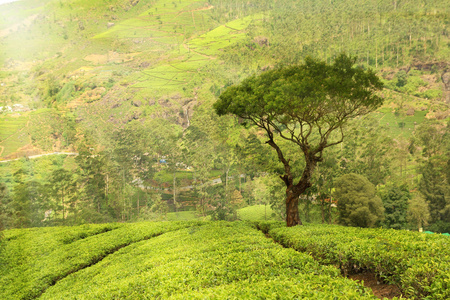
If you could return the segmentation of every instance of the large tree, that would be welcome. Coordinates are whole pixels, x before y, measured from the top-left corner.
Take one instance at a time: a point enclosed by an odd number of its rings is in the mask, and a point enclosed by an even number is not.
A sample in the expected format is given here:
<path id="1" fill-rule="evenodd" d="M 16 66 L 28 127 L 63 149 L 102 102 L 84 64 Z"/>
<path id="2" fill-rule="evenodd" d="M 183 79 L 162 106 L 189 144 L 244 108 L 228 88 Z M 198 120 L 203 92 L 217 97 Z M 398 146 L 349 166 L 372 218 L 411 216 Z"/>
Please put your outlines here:
<path id="1" fill-rule="evenodd" d="M 298 200 L 300 195 L 310 187 L 312 174 L 318 162 L 322 161 L 322 152 L 328 147 L 341 143 L 345 137 L 343 127 L 349 119 L 369 113 L 379 107 L 382 103 L 382 99 L 373 92 L 383 87 L 382 83 L 373 71 L 354 67 L 356 59 L 342 54 L 330 64 L 310 58 L 306 58 L 304 64 L 279 67 L 248 78 L 238 84 L 228 87 L 220 96 L 214 107 L 218 115 L 234 114 L 264 130 L 268 138 L 267 144 L 275 150 L 284 168 L 284 174 L 280 176 L 286 186 L 286 218 L 287 226 L 294 226 L 301 223 L 298 211 Z M 297 145 L 303 154 L 305 162 L 303 170 L 296 175 L 290 163 L 295 157 L 287 158 L 286 149 L 281 145 L 282 138 Z"/>

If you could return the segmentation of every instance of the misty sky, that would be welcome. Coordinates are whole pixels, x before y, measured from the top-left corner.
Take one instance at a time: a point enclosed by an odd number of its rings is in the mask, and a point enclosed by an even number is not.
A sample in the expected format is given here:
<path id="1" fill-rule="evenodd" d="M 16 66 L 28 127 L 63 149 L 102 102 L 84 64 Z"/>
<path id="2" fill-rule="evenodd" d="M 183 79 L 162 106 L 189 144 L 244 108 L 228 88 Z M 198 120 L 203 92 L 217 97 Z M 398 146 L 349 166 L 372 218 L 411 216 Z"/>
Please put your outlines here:
<path id="1" fill-rule="evenodd" d="M 17 0 L 0 0 L 0 5 L 12 2 L 19 1 Z"/>

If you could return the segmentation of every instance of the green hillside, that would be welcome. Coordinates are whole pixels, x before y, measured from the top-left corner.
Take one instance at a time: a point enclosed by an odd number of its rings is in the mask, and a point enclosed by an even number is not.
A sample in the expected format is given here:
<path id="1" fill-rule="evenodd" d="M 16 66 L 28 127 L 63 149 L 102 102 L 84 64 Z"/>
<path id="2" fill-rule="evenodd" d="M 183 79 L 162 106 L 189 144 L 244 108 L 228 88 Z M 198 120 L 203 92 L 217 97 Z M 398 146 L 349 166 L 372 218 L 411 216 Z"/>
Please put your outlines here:
<path id="1" fill-rule="evenodd" d="M 5 231 L 0 253 L 1 299 L 203 299 L 207 298 L 222 299 L 290 299 L 294 298 L 315 299 L 377 299 L 369 289 L 345 277 L 349 274 L 363 270 L 371 270 L 378 275 L 379 280 L 397 284 L 405 296 L 414 299 L 446 299 L 449 295 L 447 270 L 449 266 L 448 237 L 444 236 L 387 230 L 349 228 L 325 225 L 309 225 L 304 227 L 286 228 L 281 223 L 203 222 L 148 222 L 129 224 L 84 225 L 73 227 L 18 229 Z"/>
<path id="2" fill-rule="evenodd" d="M 448 91 L 440 78 L 446 71 L 449 56 L 449 29 L 445 18 L 449 12 L 445 1 L 436 1 L 422 5 L 415 2 L 401 3 L 385 1 L 377 4 L 368 2 L 355 7 L 350 0 L 339 3 L 324 1 L 307 1 L 299 5 L 289 1 L 252 1 L 242 6 L 229 1 L 211 1 L 207 3 L 193 0 L 173 1 L 119 1 L 93 4 L 87 1 L 49 1 L 25 0 L 2 5 L 0 26 L 2 47 L 1 66 L 1 103 L 3 107 L 21 104 L 27 109 L 39 111 L 45 107 L 55 110 L 55 114 L 63 115 L 70 109 L 81 122 L 80 129 L 96 127 L 94 135 L 106 146 L 110 137 L 107 133 L 135 119 L 164 117 L 186 129 L 195 106 L 210 100 L 222 87 L 261 70 L 278 64 L 300 62 L 307 54 L 329 61 L 340 52 L 357 55 L 361 66 L 374 68 L 389 80 L 388 89 L 396 88 L 394 75 L 400 70 L 407 70 L 411 84 L 400 90 L 400 97 L 387 93 L 387 102 L 401 103 L 399 110 L 406 112 L 405 103 L 417 111 L 448 111 L 448 105 L 435 100 L 446 99 Z M 45 141 L 52 134 L 57 145 L 52 148 L 65 149 L 76 141 L 63 141 L 64 124 L 54 132 L 41 136 L 34 131 L 35 124 L 16 122 L 14 126 L 6 114 L 0 118 L 2 158 L 21 156 L 19 149 L 30 144 L 45 152 L 51 151 Z M 7 138 L 18 131 L 26 133 L 31 139 Z M 413 129 L 408 122 L 404 122 L 406 131 Z M 394 123 L 403 122 L 397 116 Z"/>
<path id="3" fill-rule="evenodd" d="M 301 218 L 312 223 L 337 222 L 336 207 L 332 206 L 334 184 L 339 177 L 354 172 L 368 178 L 388 209 L 389 189 L 402 188 L 402 214 L 388 213 L 377 226 L 411 229 L 424 228 L 439 232 L 450 232 L 449 146 L 450 118 L 450 37 L 448 1 L 361 1 L 356 6 L 354 1 L 304 0 L 251 0 L 246 2 L 227 0 L 119 0 L 115 1 L 59 0 L 22 0 L 0 5 L 0 228 L 34 227 L 151 220 L 205 219 L 224 220 L 251 219 L 260 213 L 247 206 L 266 205 L 265 218 L 284 217 L 284 188 L 279 178 L 283 168 L 263 132 L 233 116 L 218 117 L 212 106 L 226 88 L 256 74 L 279 67 L 302 63 L 309 56 L 329 64 L 342 53 L 356 57 L 355 67 L 373 70 L 385 85 L 378 95 L 384 99 L 383 105 L 370 115 L 353 119 L 343 130 L 344 142 L 326 152 L 312 179 L 313 186 L 300 200 Z M 305 162 L 298 149 L 289 148 L 294 171 L 301 170 Z M 426 206 L 424 216 L 417 217 L 413 209 Z"/>

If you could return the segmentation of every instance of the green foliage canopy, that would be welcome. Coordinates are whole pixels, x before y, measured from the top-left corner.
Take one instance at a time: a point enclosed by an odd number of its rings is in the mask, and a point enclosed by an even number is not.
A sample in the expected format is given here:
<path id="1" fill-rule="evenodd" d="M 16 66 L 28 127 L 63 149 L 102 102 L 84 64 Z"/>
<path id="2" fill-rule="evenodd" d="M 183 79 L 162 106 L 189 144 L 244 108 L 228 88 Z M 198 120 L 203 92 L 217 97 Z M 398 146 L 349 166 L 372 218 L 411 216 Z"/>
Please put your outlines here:
<path id="1" fill-rule="evenodd" d="M 273 127 L 282 137 L 297 143 L 306 143 L 313 130 L 317 129 L 322 135 L 321 144 L 326 143 L 326 139 L 334 129 L 340 128 L 347 119 L 373 111 L 382 104 L 382 99 L 372 93 L 376 90 L 382 89 L 383 85 L 374 72 L 352 67 L 356 59 L 341 55 L 331 65 L 311 58 L 306 58 L 304 64 L 277 68 L 249 78 L 238 85 L 231 86 L 223 92 L 219 99 L 214 105 L 216 112 L 220 115 L 231 113 L 250 121 L 262 128 Z M 287 128 L 287 135 L 282 131 Z"/>
<path id="2" fill-rule="evenodd" d="M 412 198 L 410 194 L 407 186 L 405 185 L 399 186 L 395 184 L 387 187 L 386 191 L 381 195 L 381 196 L 385 210 L 385 218 L 384 223 L 387 227 L 397 229 L 402 229 L 406 225 L 407 217 L 408 200 Z"/>
<path id="3" fill-rule="evenodd" d="M 367 180 L 364 176 L 352 173 L 341 176 L 336 182 L 334 196 L 338 201 L 339 219 L 339 223 L 349 226 L 368 227 L 373 227 L 377 221 L 382 221 L 384 209 L 381 199 L 376 194 L 375 186 Z"/>

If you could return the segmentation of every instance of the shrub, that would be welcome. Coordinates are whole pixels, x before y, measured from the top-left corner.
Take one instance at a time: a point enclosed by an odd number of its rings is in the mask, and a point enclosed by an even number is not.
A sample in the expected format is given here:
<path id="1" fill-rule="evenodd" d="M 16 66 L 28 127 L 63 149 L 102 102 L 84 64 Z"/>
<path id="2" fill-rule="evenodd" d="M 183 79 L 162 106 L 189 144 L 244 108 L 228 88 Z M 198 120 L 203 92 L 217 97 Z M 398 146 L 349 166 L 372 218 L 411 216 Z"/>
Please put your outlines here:
<path id="1" fill-rule="evenodd" d="M 382 200 L 376 195 L 376 191 L 374 185 L 368 181 L 368 179 L 361 175 L 352 173 L 341 176 L 336 182 L 334 196 L 338 200 L 339 223 L 348 226 L 373 227 L 377 221 L 383 220 L 383 214 L 384 210 Z"/>

